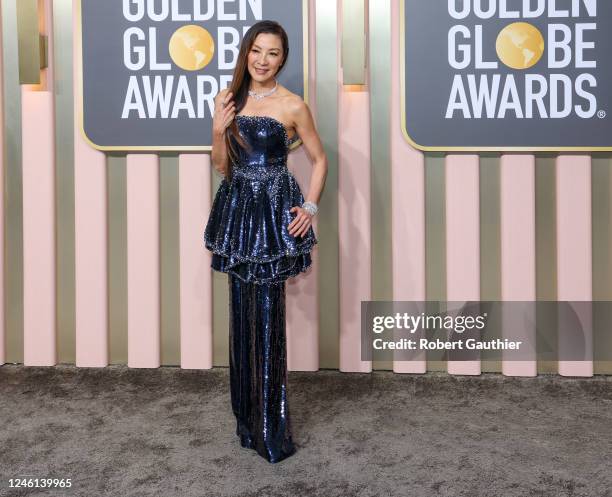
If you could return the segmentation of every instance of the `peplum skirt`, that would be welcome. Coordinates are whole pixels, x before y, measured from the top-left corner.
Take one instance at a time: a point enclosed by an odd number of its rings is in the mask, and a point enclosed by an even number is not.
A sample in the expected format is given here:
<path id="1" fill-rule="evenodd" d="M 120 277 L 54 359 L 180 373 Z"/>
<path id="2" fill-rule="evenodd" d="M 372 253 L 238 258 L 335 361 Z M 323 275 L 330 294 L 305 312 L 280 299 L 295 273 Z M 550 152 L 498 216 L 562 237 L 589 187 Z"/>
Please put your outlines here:
<path id="1" fill-rule="evenodd" d="M 244 282 L 278 284 L 308 269 L 312 262 L 310 253 L 317 240 L 311 225 L 303 237 L 295 237 L 288 233 L 288 226 L 295 216 L 289 209 L 303 204 L 304 198 L 295 178 L 286 166 L 276 167 L 269 166 L 265 168 L 235 169 L 231 183 L 223 179 L 215 196 L 204 236 L 206 248 L 213 253 L 211 266 L 214 270 L 230 274 Z"/>

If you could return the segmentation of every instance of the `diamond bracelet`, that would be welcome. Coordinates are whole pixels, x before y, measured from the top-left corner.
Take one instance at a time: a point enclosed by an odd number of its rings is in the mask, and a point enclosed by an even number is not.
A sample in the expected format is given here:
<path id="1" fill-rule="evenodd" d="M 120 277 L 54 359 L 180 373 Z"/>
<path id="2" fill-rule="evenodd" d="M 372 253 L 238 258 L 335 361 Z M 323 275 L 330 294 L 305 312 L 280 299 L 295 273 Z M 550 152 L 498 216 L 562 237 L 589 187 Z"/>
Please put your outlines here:
<path id="1" fill-rule="evenodd" d="M 312 202 L 308 201 L 307 201 L 302 204 L 302 208 L 305 210 L 312 216 L 316 215 L 318 208 L 316 204 Z"/>

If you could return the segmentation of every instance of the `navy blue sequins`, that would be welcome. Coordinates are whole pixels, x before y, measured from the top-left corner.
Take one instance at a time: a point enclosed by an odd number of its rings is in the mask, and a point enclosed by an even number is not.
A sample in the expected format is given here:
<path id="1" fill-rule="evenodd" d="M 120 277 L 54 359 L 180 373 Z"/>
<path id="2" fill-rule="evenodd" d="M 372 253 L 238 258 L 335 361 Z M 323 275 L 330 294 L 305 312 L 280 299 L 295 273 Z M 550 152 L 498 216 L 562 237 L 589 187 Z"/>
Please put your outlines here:
<path id="1" fill-rule="evenodd" d="M 267 116 L 236 115 L 239 132 L 251 146 L 251 150 L 240 149 L 239 160 L 235 163 L 231 182 L 223 179 L 215 196 L 204 235 L 205 247 L 213 253 L 211 267 L 215 270 L 233 275 L 245 282 L 281 284 L 288 278 L 306 270 L 311 264 L 310 250 L 318 243 L 311 225 L 304 237 L 295 237 L 289 234 L 288 226 L 296 215 L 289 210 L 295 206 L 301 206 L 305 200 L 296 180 L 287 167 L 287 154 L 296 137 L 290 140 L 283 124 L 274 118 Z"/>

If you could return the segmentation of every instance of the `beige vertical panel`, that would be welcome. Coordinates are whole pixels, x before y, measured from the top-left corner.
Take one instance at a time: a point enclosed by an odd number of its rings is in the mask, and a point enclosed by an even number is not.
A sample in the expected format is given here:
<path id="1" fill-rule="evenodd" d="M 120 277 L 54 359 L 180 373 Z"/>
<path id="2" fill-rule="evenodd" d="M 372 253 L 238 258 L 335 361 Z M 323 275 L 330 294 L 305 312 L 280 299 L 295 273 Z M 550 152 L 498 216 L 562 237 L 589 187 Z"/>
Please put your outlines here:
<path id="1" fill-rule="evenodd" d="M 73 45 L 73 70 L 72 74 L 74 91 L 73 109 L 74 114 L 72 131 L 74 144 L 74 192 L 67 198 L 74 197 L 74 290 L 75 362 L 78 367 L 103 367 L 109 364 L 107 277 L 108 262 L 107 239 L 107 167 L 105 154 L 92 148 L 86 140 L 81 130 L 80 107 L 82 89 L 78 83 L 81 69 L 80 32 L 80 13 L 78 9 L 79 2 L 73 2 L 72 7 Z M 69 183 L 69 164 L 64 163 L 60 167 Z M 65 219 L 62 223 L 62 232 L 66 231 L 70 234 L 70 223 Z M 64 199 L 60 205 L 69 211 L 69 201 Z M 61 350 L 68 352 L 71 347 L 62 341 Z M 67 339 L 68 329 L 63 329 L 59 338 Z M 67 91 L 65 86 L 60 85 L 59 93 Z M 63 133 L 61 137 L 68 141 Z M 63 149 L 60 154 L 67 154 Z M 63 245 L 68 240 L 62 240 Z"/>
<path id="2" fill-rule="evenodd" d="M 391 25 L 391 2 L 383 2 L 372 0 L 366 2 L 367 49 L 367 81 L 369 88 L 370 106 L 369 110 L 370 124 L 370 144 L 371 154 L 370 161 L 371 207 L 370 211 L 371 275 L 372 279 L 371 290 L 373 300 L 393 300 L 392 204 L 390 111 L 391 101 L 390 95 L 392 74 Z M 393 360 L 374 361 L 373 369 L 393 370 Z"/>
<path id="3" fill-rule="evenodd" d="M 501 301 L 501 275 L 500 271 L 501 263 L 500 228 L 500 160 L 499 153 L 493 152 L 479 153 L 480 159 L 480 270 L 481 301 Z M 502 368 L 502 361 L 497 358 L 493 359 L 486 350 L 481 355 L 481 368 L 483 372 L 500 372 Z M 496 338 L 502 338 L 501 325 L 501 319 L 497 316 L 489 316 L 487 322 L 487 337 Z"/>
<path id="4" fill-rule="evenodd" d="M 592 310 L 589 305 L 592 300 L 592 223 L 591 210 L 591 158 L 587 155 L 560 155 L 557 159 L 556 167 L 557 171 L 556 183 L 557 237 L 557 254 L 558 301 L 577 302 L 573 308 L 577 322 L 572 321 L 565 316 L 559 316 L 559 374 L 565 376 L 593 376 L 592 349 Z M 584 360 L 567 360 L 576 352 L 577 346 L 584 347 Z M 582 327 L 582 333 L 578 334 L 578 327 Z"/>
<path id="5" fill-rule="evenodd" d="M 44 0 L 20 0 L 16 2 L 17 12 L 18 36 L 19 80 L 20 84 L 35 84 L 37 85 L 41 83 L 41 76 L 40 69 L 44 60 L 41 56 L 40 45 L 40 37 L 41 13 L 38 9 L 44 9 Z"/>
<path id="6" fill-rule="evenodd" d="M 401 126 L 398 122 L 390 119 L 392 108 L 399 110 L 399 89 L 390 96 L 394 84 L 399 82 L 398 54 L 391 46 L 397 39 L 392 40 L 392 25 L 398 18 L 392 16 L 392 10 L 396 8 L 395 2 L 385 2 L 370 0 L 368 4 L 368 55 L 366 59 L 370 101 L 369 116 L 371 121 L 370 132 L 371 165 L 370 169 L 371 193 L 371 214 L 372 274 L 372 299 L 377 300 L 393 300 L 392 217 L 392 165 L 391 134 L 393 126 Z M 410 157 L 411 151 L 407 148 L 403 148 L 404 152 Z M 382 367 L 383 363 L 375 363 L 376 369 Z M 391 363 L 387 363 L 386 369 L 391 369 Z M 409 164 L 404 160 L 403 165 L 409 168 Z M 421 160 L 422 154 L 418 153 L 417 157 Z M 411 188 L 404 183 L 402 187 Z"/>
<path id="7" fill-rule="evenodd" d="M 536 177 L 536 193 L 535 197 L 536 217 L 536 283 L 537 301 L 555 301 L 557 297 L 557 258 L 556 225 L 556 205 L 555 180 L 556 154 L 539 153 L 536 157 L 535 173 Z M 538 373 L 557 373 L 558 367 L 556 358 L 548 359 L 539 352 L 545 349 L 557 349 L 557 314 L 552 307 L 542 306 L 537 313 L 536 319 L 538 360 L 537 369 Z"/>
<path id="8" fill-rule="evenodd" d="M 320 329 L 322 333 L 320 340 L 320 368 L 337 368 L 339 353 L 339 237 L 338 214 L 338 101 L 340 88 L 339 79 L 341 68 L 338 62 L 340 41 L 340 18 L 337 0 L 316 0 L 316 45 L 317 55 L 316 62 L 317 82 L 316 99 L 318 128 L 328 160 L 328 173 L 325 189 L 319 207 L 318 232 L 320 242 L 319 251 L 319 261 Z"/>
<path id="9" fill-rule="evenodd" d="M 392 2 L 390 8 L 391 56 L 390 85 L 391 91 L 389 120 L 390 152 L 391 223 L 392 275 L 392 296 L 387 300 L 404 301 L 426 301 L 425 220 L 425 159 L 422 152 L 410 146 L 402 134 L 402 122 L 401 73 L 403 66 L 401 60 L 400 19 L 401 15 L 398 2 Z M 410 361 L 393 361 L 393 371 L 400 373 L 425 373 L 427 365 L 425 352 L 421 352 Z M 376 143 L 384 143 L 385 132 L 378 133 L 378 124 L 372 128 L 373 134 L 377 134 Z M 373 158 L 372 174 L 376 177 L 379 166 L 377 159 Z M 379 270 L 383 270 L 382 262 L 376 260 L 373 265 Z M 378 57 L 371 57 L 371 68 L 374 68 Z M 374 135 L 372 149 L 375 155 Z M 372 46 L 370 53 L 376 53 Z M 376 91 L 373 85 L 372 94 Z M 372 2 L 371 8 L 377 4 Z M 379 31 L 375 36 L 381 36 Z M 372 16 L 376 15 L 372 9 Z"/>
<path id="10" fill-rule="evenodd" d="M 108 221 L 108 315 L 110 364 L 128 364 L 128 327 L 127 322 L 128 310 L 127 277 L 128 262 L 127 253 L 127 196 L 126 173 L 127 159 L 125 154 L 119 153 L 107 154 Z"/>
<path id="11" fill-rule="evenodd" d="M 6 362 L 6 348 L 5 344 L 6 336 L 4 298 L 5 300 L 4 285 L 5 266 L 4 264 L 5 248 L 4 233 L 5 197 L 4 193 L 6 164 L 5 157 L 5 147 L 4 132 L 5 128 L 4 101 L 4 77 L 0 82 L 0 123 L 2 131 L 0 135 L 0 232 L 2 243 L 0 243 L 0 336 L 0 366 Z M 0 3 L 0 74 L 4 74 L 3 51 L 4 44 L 2 34 L 4 30 L 2 23 L 2 7 Z"/>
<path id="12" fill-rule="evenodd" d="M 53 119 L 53 93 L 46 91 L 33 91 L 24 87 L 22 95 L 23 198 L 24 322 L 24 364 L 30 366 L 47 366 L 56 364 L 56 345 L 55 244 L 54 146 Z"/>
<path id="13" fill-rule="evenodd" d="M 176 153 L 162 153 L 159 158 L 160 206 L 160 265 L 161 347 L 161 365 L 180 365 L 180 334 L 179 311 L 180 292 L 179 263 L 179 176 L 179 161 Z"/>
<path id="14" fill-rule="evenodd" d="M 159 157 L 153 154 L 127 154 L 126 192 L 127 206 L 127 285 L 128 307 L 128 366 L 136 368 L 155 368 L 160 366 L 160 242 L 159 219 L 160 209 L 159 198 Z"/>
<path id="15" fill-rule="evenodd" d="M 55 66 L 53 58 L 48 55 L 53 53 L 54 49 L 53 32 L 53 0 L 38 0 L 39 29 L 40 35 L 44 35 L 47 39 L 45 51 L 41 52 L 40 39 L 36 52 L 42 56 L 43 61 L 42 65 L 39 61 L 39 67 L 44 67 L 40 71 L 40 84 L 34 85 L 37 89 L 49 91 L 53 93 L 55 89 L 54 83 L 55 77 Z"/>
<path id="16" fill-rule="evenodd" d="M 342 80 L 344 85 L 362 85 L 366 84 L 366 66 L 365 62 L 366 52 L 366 25 L 365 25 L 367 0 L 341 0 L 342 24 L 341 37 Z"/>
<path id="17" fill-rule="evenodd" d="M 229 367 L 229 321 L 230 311 L 228 279 L 228 275 L 211 269 L 212 277 L 212 286 L 213 290 L 212 295 L 213 317 L 213 366 L 216 367 L 220 366 Z M 216 173 L 211 165 L 208 172 L 211 178 L 211 191 L 208 196 L 212 199 L 218 190 L 222 177 Z M 209 211 L 206 215 L 208 219 Z"/>
<path id="18" fill-rule="evenodd" d="M 426 300 L 433 301 L 426 306 L 427 313 L 444 311 L 444 307 L 435 301 L 445 301 L 446 297 L 446 239 L 445 230 L 446 220 L 445 197 L 445 157 L 443 153 L 433 152 L 427 152 L 424 157 L 425 207 L 425 254 Z M 446 371 L 446 356 L 438 351 L 426 351 L 427 369 L 433 371 Z"/>
<path id="19" fill-rule="evenodd" d="M 4 228 L 5 268 L 4 278 L 5 300 L 5 347 L 6 354 L 5 361 L 11 363 L 23 363 L 23 242 L 22 215 L 21 120 L 21 89 L 18 78 L 16 1 L 10 0 L 2 0 L 3 72 L 5 129 L 4 127 L 5 164 L 4 175 L 4 206 L 5 224 Z"/>
<path id="20" fill-rule="evenodd" d="M 452 302 L 480 300 L 480 277 L 479 168 L 479 155 L 463 154 L 449 154 L 446 158 L 446 217 L 447 301 Z M 448 370 L 449 374 L 461 374 L 476 375 L 481 373 L 479 353 L 469 354 L 462 350 L 461 354 L 464 358 L 469 356 L 474 358 L 469 360 L 452 360 L 458 352 L 449 350 Z M 471 336 L 478 337 L 474 332 Z M 463 336 L 467 337 L 467 330 Z"/>
<path id="21" fill-rule="evenodd" d="M 503 154 L 501 158 L 500 191 L 501 219 L 501 246 L 502 300 L 531 302 L 536 300 L 535 242 L 535 157 L 529 154 L 521 155 Z M 520 360 L 503 360 L 503 374 L 511 376 L 537 376 L 535 348 L 535 305 L 525 305 L 525 315 L 511 308 L 503 309 L 503 325 L 504 339 L 522 341 L 525 356 L 529 350 L 531 357 Z M 513 355 L 503 353 L 504 359 Z"/>
<path id="22" fill-rule="evenodd" d="M 75 136 L 73 68 L 73 21 L 71 0 L 53 0 L 53 51 L 49 50 L 49 58 L 53 58 L 54 65 L 55 109 L 56 216 L 57 276 L 57 323 L 58 363 L 76 363 L 75 348 L 75 219 L 74 203 L 75 199 L 74 180 L 74 146 Z"/>
<path id="23" fill-rule="evenodd" d="M 369 96 L 367 92 L 359 89 L 352 91 L 347 88 L 340 94 L 339 109 L 339 143 L 338 147 L 339 179 L 339 204 L 338 208 L 340 243 L 340 360 L 339 371 L 370 372 L 372 368 L 371 361 L 361 361 L 361 301 L 371 300 L 371 262 L 370 223 L 371 200 L 369 132 Z"/>
<path id="24" fill-rule="evenodd" d="M 594 303 L 593 316 L 593 329 L 594 333 L 593 346 L 595 359 L 594 374 L 612 374 L 612 368 L 612 322 L 612 309 L 610 303 L 612 299 L 612 201 L 611 197 L 612 187 L 612 161 L 609 154 L 593 154 L 592 161 L 592 195 L 593 259 L 593 299 Z"/>
<path id="25" fill-rule="evenodd" d="M 294 278 L 289 279 L 286 285 L 287 365 L 288 370 L 315 371 L 319 368 L 319 293 L 318 289 L 319 271 L 319 245 L 315 245 L 311 253 L 312 266 L 306 273 Z M 316 27 L 315 0 L 310 0 L 302 5 L 308 9 L 308 26 L 304 36 L 304 47 L 308 46 L 308 78 L 304 98 L 307 102 L 316 122 L 316 48 Z M 292 172 L 305 196 L 310 185 L 310 178 L 312 171 L 312 164 L 303 146 L 292 151 L 288 157 L 288 167 Z M 313 229 L 318 237 L 319 231 L 318 216 L 314 216 Z"/>
<path id="26" fill-rule="evenodd" d="M 180 334 L 180 364 L 183 369 L 210 369 L 213 364 L 212 307 L 212 286 L 211 253 L 204 246 L 204 232 L 211 206 L 211 169 L 210 154 L 180 154 L 179 159 L 179 240 Z"/>

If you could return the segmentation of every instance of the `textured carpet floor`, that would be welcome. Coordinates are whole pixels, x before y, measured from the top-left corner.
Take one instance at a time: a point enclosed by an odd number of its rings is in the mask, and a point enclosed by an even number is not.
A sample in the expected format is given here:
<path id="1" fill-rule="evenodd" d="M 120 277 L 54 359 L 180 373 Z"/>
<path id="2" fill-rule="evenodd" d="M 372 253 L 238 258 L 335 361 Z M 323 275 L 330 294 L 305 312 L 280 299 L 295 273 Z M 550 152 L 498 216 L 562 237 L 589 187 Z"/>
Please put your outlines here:
<path id="1" fill-rule="evenodd" d="M 45 368 L 5 365 L 0 367 L 0 496 L 134 496 L 349 497 L 353 496 L 428 497 L 612 497 L 612 377 L 577 379 L 549 376 L 511 378 L 492 373 L 474 377 L 454 377 L 441 373 L 403 375 L 380 371 L 368 374 L 330 372 L 289 372 L 289 403 L 298 453 L 280 463 L 270 464 L 252 450 L 240 447 L 230 406 L 228 368 L 201 371 L 170 368 L 139 370 L 117 367 L 87 369 L 64 366 Z M 72 488 L 55 490 L 9 488 L 9 479 L 27 475 L 33 478 L 71 478 Z"/>

